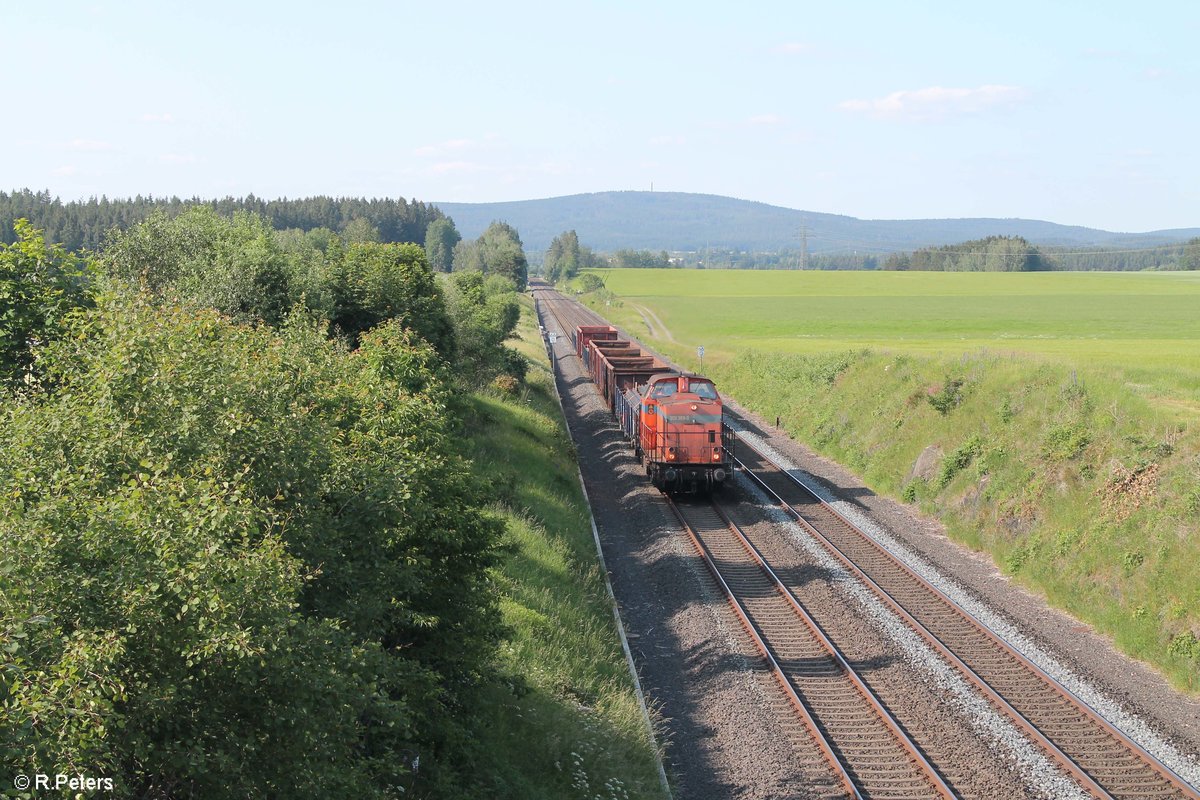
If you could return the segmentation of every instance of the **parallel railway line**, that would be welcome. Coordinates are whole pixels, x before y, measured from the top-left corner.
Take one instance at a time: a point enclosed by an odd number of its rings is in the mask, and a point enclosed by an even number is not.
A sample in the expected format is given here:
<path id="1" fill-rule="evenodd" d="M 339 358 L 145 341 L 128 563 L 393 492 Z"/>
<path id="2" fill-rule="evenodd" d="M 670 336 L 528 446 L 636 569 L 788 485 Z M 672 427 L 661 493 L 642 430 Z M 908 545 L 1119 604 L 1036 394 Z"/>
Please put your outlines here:
<path id="1" fill-rule="evenodd" d="M 839 796 L 879 798 L 952 798 L 956 796 L 890 713 L 883 706 L 794 595 L 776 575 L 740 529 L 713 503 L 677 503 L 668 497 L 667 501 L 724 593 L 726 598 L 767 662 L 780 685 L 823 754 L 827 766 L 845 792 Z"/>
<path id="2" fill-rule="evenodd" d="M 742 440 L 740 469 L 810 533 L 816 541 L 902 619 L 982 693 L 997 708 L 1093 796 L 1108 798 L 1200 798 L 1193 788 L 916 573 L 838 513 L 794 477 Z"/>
<path id="3" fill-rule="evenodd" d="M 812 538 L 959 673 L 1086 793 L 1098 798 L 1200 798 L 1196 790 L 850 522 L 743 438 L 738 449 L 740 471 L 785 510 Z M 778 681 L 814 739 L 841 763 L 841 783 L 850 796 L 883 797 L 953 796 L 934 768 L 928 765 L 913 744 L 871 745 L 881 752 L 888 747 L 911 748 L 907 756 L 892 756 L 887 763 L 905 764 L 903 777 L 841 743 L 858 737 L 832 722 L 840 717 L 823 704 L 831 677 L 854 684 L 835 648 L 820 655 L 814 642 L 825 637 L 800 604 L 801 588 L 784 586 L 749 539 L 714 505 L 709 512 L 690 504 L 678 505 L 667 498 L 751 636 L 770 663 Z M 535 292 L 542 310 L 554 316 L 564 333 L 581 324 L 607 324 L 601 317 L 552 291 Z M 901 729 L 901 725 L 884 721 L 881 705 L 868 697 L 861 694 L 851 718 L 873 708 L 876 730 Z M 914 779 L 927 781 L 924 789 L 915 788 Z"/>

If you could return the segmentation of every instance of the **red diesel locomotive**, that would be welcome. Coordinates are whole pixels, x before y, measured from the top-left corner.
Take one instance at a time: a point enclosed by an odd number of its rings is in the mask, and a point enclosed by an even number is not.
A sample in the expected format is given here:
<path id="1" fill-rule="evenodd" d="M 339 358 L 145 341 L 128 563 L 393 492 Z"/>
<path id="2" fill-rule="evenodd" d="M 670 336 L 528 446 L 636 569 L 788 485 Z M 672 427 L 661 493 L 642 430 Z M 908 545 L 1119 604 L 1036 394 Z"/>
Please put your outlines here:
<path id="1" fill-rule="evenodd" d="M 711 380 L 701 376 L 676 372 L 652 355 L 644 354 L 632 342 L 622 339 L 612 326 L 579 326 L 571 333 L 575 349 L 656 487 L 669 492 L 710 492 L 720 488 L 732 475 L 732 433 L 724 421 L 722 401 Z"/>

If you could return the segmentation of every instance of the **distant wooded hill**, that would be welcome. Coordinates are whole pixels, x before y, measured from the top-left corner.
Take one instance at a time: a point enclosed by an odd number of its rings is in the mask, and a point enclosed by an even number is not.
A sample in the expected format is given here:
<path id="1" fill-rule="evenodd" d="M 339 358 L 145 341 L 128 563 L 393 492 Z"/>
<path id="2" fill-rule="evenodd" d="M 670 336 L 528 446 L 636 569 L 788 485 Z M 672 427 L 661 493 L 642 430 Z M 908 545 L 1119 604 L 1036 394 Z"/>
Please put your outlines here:
<path id="1" fill-rule="evenodd" d="M 1113 232 L 1036 220 L 983 218 L 906 220 L 864 220 L 853 217 L 797 210 L 714 195 L 682 193 L 625 191 L 584 194 L 537 200 L 474 204 L 442 202 L 432 203 L 453 219 L 464 238 L 476 237 L 494 220 L 503 220 L 518 229 L 526 249 L 532 254 L 543 252 L 558 233 L 575 229 L 580 241 L 599 251 L 613 252 L 622 249 L 697 251 L 708 249 L 756 251 L 800 250 L 802 225 L 806 229 L 809 254 L 835 253 L 886 254 L 997 236 L 1018 236 L 1041 246 L 1135 248 L 1178 243 L 1200 235 L 1200 228 L 1166 230 L 1134 234 Z"/>

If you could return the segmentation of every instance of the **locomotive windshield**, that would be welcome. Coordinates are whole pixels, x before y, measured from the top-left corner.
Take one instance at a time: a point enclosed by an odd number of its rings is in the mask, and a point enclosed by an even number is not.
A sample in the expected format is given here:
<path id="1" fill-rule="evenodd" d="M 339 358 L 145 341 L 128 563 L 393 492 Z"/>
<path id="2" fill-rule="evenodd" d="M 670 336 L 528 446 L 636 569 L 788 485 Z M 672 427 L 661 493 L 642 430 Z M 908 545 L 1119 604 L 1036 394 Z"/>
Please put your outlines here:
<path id="1" fill-rule="evenodd" d="M 703 399 L 713 400 L 717 400 L 717 394 L 715 388 L 711 383 L 693 380 L 690 384 L 690 390 L 699 397 Z"/>

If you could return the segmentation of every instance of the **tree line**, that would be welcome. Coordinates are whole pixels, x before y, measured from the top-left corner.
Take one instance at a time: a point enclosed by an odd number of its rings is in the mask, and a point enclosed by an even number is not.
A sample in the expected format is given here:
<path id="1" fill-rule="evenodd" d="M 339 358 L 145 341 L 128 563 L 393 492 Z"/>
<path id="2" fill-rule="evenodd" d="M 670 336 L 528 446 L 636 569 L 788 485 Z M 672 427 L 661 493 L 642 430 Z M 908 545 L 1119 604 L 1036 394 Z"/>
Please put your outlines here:
<path id="1" fill-rule="evenodd" d="M 920 249 L 909 253 L 892 254 L 883 263 L 883 270 L 1012 272 L 1017 271 L 1043 271 L 1051 268 L 1038 249 L 1021 237 L 993 236 L 958 244 Z"/>
<path id="2" fill-rule="evenodd" d="M 1106 270 L 1200 270 L 1200 237 L 1182 244 L 1134 250 L 1039 248 L 1020 237 L 994 236 L 953 245 L 920 249 L 909 253 L 892 254 L 883 261 L 882 268 L 889 270 L 984 271 Z"/>
<path id="3" fill-rule="evenodd" d="M 381 242 L 425 243 L 428 225 L 444 216 L 436 206 L 415 200 L 395 199 L 337 198 L 322 196 L 297 199 L 262 199 L 251 195 L 218 199 L 137 197 L 125 199 L 94 198 L 64 202 L 47 192 L 24 189 L 12 192 L 0 192 L 0 242 L 11 244 L 14 240 L 14 221 L 23 218 L 29 220 L 49 242 L 60 244 L 70 251 L 101 249 L 112 229 L 125 230 L 146 219 L 156 210 L 175 217 L 188 208 L 202 205 L 210 207 L 221 216 L 230 217 L 237 211 L 250 212 L 265 218 L 272 228 L 310 230 L 322 227 L 342 234 L 352 223 L 371 226 Z"/>
<path id="4" fill-rule="evenodd" d="M 521 381 L 525 362 L 503 345 L 519 316 L 513 272 L 467 270 L 439 277 L 418 244 L 347 240 L 328 229 L 275 231 L 268 216 L 199 204 L 174 214 L 158 208 L 85 257 L 50 242 L 29 222 L 19 221 L 0 251 L 0 538 L 0 758 L 9 775 L 66 772 L 111 777 L 116 797 L 392 797 L 420 793 L 449 797 L 480 797 L 487 779 L 472 770 L 472 708 L 482 694 L 507 685 L 490 669 L 503 637 L 490 570 L 500 554 L 504 528 L 489 508 L 493 490 L 478 481 L 464 457 L 465 391 L 491 383 L 503 389 Z"/>
<path id="5" fill-rule="evenodd" d="M 551 283 L 568 279 L 589 268 L 674 268 L 697 269 L 923 270 L 930 271 L 1159 270 L 1200 270 L 1200 238 L 1174 245 L 1135 249 L 1038 247 L 1019 237 L 993 236 L 952 245 L 925 248 L 883 256 L 857 253 L 803 255 L 799 251 L 759 252 L 738 251 L 715 248 L 697 252 L 672 253 L 643 250 L 619 250 L 611 254 L 599 252 L 580 246 L 576 232 L 572 230 L 555 237 L 544 257 L 541 272 Z"/>

